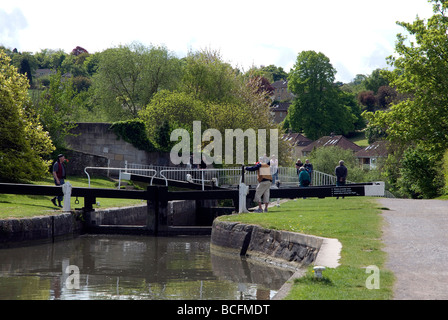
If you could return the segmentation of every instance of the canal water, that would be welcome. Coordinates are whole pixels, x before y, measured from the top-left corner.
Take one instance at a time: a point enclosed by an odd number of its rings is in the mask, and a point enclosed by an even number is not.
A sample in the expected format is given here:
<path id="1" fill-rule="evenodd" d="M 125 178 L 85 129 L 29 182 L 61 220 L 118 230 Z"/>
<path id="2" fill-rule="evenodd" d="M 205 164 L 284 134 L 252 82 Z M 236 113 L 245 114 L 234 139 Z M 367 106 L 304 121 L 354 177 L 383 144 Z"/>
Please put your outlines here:
<path id="1" fill-rule="evenodd" d="M 291 275 L 293 271 L 257 263 L 238 256 L 231 257 L 214 254 L 210 250 L 210 237 L 164 237 L 84 235 L 74 239 L 41 245 L 9 249 L 0 249 L 0 300 L 22 299 L 31 300 L 41 299 L 46 300 L 106 300 L 113 299 L 128 300 L 132 299 L 169 300 L 187 299 L 192 300 L 270 300 Z"/>

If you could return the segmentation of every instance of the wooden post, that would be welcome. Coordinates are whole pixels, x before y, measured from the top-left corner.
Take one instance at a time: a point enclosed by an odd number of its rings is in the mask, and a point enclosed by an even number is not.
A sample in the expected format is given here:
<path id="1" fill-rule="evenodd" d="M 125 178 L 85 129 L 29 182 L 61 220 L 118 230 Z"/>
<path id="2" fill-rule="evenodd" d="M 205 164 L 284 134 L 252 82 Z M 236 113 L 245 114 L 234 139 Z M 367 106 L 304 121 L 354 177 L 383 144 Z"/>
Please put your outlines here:
<path id="1" fill-rule="evenodd" d="M 158 231 L 158 187 L 154 186 L 148 186 L 147 189 L 147 198 L 146 196 L 147 204 L 147 219 L 146 224 L 147 230 L 151 233 L 155 235 L 157 235 Z"/>
<path id="2" fill-rule="evenodd" d="M 168 187 L 164 186 L 148 186 L 147 189 L 147 230 L 152 234 L 156 236 L 162 233 L 168 229 L 168 201 L 167 199 Z"/>
<path id="3" fill-rule="evenodd" d="M 168 187 L 166 186 L 159 186 L 158 189 L 158 203 L 157 207 L 158 221 L 157 233 L 162 234 L 168 230 Z"/>

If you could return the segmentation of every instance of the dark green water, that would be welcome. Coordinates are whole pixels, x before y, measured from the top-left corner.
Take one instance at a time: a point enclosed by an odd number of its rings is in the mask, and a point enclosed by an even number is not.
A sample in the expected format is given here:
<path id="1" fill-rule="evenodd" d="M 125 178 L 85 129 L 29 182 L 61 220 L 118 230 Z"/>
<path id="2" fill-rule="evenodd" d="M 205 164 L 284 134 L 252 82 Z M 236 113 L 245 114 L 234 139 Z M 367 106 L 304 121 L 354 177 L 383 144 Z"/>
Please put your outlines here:
<path id="1" fill-rule="evenodd" d="M 278 290 L 292 275 L 292 271 L 256 264 L 239 257 L 223 257 L 210 253 L 210 237 L 173 237 L 97 236 L 89 235 L 70 240 L 35 246 L 0 250 L 0 299 L 53 300 L 135 299 L 168 300 L 188 299 L 193 300 L 227 300 L 234 299 L 253 300 L 257 299 L 264 300 L 272 298 Z"/>

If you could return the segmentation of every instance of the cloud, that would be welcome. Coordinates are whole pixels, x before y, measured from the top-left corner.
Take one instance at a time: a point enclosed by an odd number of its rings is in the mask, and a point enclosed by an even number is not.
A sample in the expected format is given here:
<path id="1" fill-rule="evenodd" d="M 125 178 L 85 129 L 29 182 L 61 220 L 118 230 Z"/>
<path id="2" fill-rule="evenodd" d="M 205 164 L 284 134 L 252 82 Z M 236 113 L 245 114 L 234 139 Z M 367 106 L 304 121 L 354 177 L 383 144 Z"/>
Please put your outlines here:
<path id="1" fill-rule="evenodd" d="M 28 25 L 27 21 L 20 9 L 15 8 L 9 13 L 0 8 L 0 44 L 6 47 L 11 48 L 19 47 L 20 44 L 18 40 L 19 38 L 18 31 L 25 29 Z"/>

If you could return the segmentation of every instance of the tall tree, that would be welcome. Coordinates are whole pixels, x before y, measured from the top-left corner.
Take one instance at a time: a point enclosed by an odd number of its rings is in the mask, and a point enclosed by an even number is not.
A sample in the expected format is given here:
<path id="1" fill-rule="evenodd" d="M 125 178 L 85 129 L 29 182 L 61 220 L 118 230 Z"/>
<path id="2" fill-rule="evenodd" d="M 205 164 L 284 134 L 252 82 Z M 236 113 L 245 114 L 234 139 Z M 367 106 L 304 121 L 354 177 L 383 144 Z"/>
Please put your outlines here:
<path id="1" fill-rule="evenodd" d="M 42 158 L 48 156 L 54 149 L 47 132 L 44 131 L 38 119 L 35 114 L 31 112 L 30 103 L 27 92 L 29 87 L 28 80 L 24 75 L 20 75 L 15 67 L 10 64 L 10 58 L 0 49 L 0 111 L 1 115 L 0 120 L 0 181 L 20 181 L 40 178 L 47 172 L 48 164 Z"/>
<path id="2" fill-rule="evenodd" d="M 125 118 L 136 118 L 139 110 L 149 103 L 153 95 L 160 89 L 170 89 L 178 76 L 176 73 L 179 69 L 177 60 L 163 47 L 146 47 L 138 43 L 132 43 L 134 44 L 106 50 L 100 54 L 97 71 L 94 77 L 94 84 L 97 100 L 112 120 L 122 120 Z"/>
<path id="3" fill-rule="evenodd" d="M 412 144 L 420 145 L 423 149 L 438 157 L 448 148 L 448 41 L 447 33 L 448 29 L 448 18 L 447 14 L 448 2 L 440 0 L 431 0 L 434 6 L 434 15 L 426 21 L 417 17 L 413 23 L 401 22 L 396 23 L 405 28 L 412 38 L 401 34 L 397 34 L 396 55 L 388 58 L 389 64 L 394 68 L 393 72 L 388 73 L 391 86 L 395 87 L 400 94 L 407 94 L 408 98 L 391 106 L 387 112 L 379 112 L 367 114 L 372 126 L 379 126 L 385 130 L 389 139 L 404 146 Z"/>
<path id="4" fill-rule="evenodd" d="M 314 51 L 303 51 L 298 55 L 296 63 L 290 73 L 288 79 L 288 88 L 296 96 L 290 108 L 288 116 L 291 129 L 297 132 L 303 131 L 308 138 L 312 139 L 316 139 L 323 135 L 327 135 L 332 132 L 345 134 L 354 129 L 354 124 L 355 120 L 351 112 L 351 108 L 344 104 L 344 99 L 340 99 L 339 89 L 334 85 L 335 75 L 336 71 L 331 64 L 329 58 L 322 53 L 317 53 Z"/>

